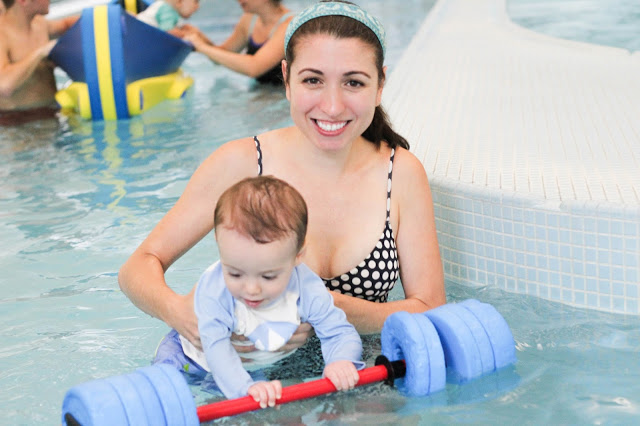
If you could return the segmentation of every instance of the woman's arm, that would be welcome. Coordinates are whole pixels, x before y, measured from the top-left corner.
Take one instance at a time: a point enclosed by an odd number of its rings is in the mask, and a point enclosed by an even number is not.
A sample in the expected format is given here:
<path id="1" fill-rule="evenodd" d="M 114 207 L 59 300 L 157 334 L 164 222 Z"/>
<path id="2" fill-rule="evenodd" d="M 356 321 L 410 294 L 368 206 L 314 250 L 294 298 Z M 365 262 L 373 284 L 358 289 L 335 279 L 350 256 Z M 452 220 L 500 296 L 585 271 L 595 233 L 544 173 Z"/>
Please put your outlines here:
<path id="1" fill-rule="evenodd" d="M 255 174 L 255 146 L 251 137 L 225 144 L 208 157 L 196 171 L 190 180 L 181 197 L 120 269 L 119 282 L 121 288 L 137 307 L 152 316 L 160 319 L 175 329 L 197 347 L 201 348 L 196 318 L 193 307 L 193 291 L 186 295 L 179 295 L 172 290 L 165 280 L 164 273 L 175 261 L 205 236 L 213 227 L 213 213 L 218 197 L 227 187 L 241 179 Z"/>
<path id="2" fill-rule="evenodd" d="M 396 157 L 394 166 L 391 215 L 397 214 L 396 242 L 401 278 L 406 299 L 384 303 L 376 303 L 333 292 L 334 303 L 345 311 L 350 322 L 363 334 L 380 332 L 382 326 L 388 315 L 397 311 L 422 312 L 446 303 L 443 272 L 436 232 L 433 203 L 427 177 L 422 165 L 414 155 L 403 149 L 396 149 Z"/>
<path id="3" fill-rule="evenodd" d="M 225 50 L 233 52 L 239 52 L 247 46 L 249 36 L 248 32 L 253 15 L 245 13 L 241 17 L 230 36 L 222 43 L 218 47 Z"/>
<path id="4" fill-rule="evenodd" d="M 289 19 L 281 24 L 270 39 L 253 55 L 241 54 L 226 48 L 226 43 L 220 46 L 214 46 L 203 42 L 195 38 L 187 37 L 186 39 L 192 42 L 196 50 L 206 55 L 214 62 L 224 66 L 232 70 L 254 78 L 260 76 L 279 64 L 284 57 L 284 39 L 286 27 L 291 19 Z"/>

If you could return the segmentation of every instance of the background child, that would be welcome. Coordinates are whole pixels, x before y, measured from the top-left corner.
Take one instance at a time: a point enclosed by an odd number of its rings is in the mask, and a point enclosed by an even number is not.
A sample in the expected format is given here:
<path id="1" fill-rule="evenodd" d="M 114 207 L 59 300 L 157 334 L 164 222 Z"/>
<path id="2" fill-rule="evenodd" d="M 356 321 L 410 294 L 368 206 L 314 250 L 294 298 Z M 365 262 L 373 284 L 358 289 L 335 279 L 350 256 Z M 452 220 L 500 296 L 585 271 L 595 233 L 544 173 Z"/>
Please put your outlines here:
<path id="1" fill-rule="evenodd" d="M 136 15 L 138 19 L 148 24 L 170 33 L 178 37 L 182 37 L 194 28 L 189 25 L 178 26 L 181 18 L 187 19 L 193 15 L 199 8 L 199 0 L 156 0 L 151 5 L 141 12 Z"/>
<path id="2" fill-rule="evenodd" d="M 221 259 L 209 267 L 201 277 L 195 289 L 194 304 L 204 353 L 173 331 L 161 343 L 154 362 L 170 362 L 191 373 L 200 374 L 210 371 L 217 385 L 227 398 L 233 398 L 250 395 L 264 407 L 273 406 L 281 394 L 282 387 L 279 381 L 255 382 L 244 368 L 240 357 L 231 344 L 231 333 L 247 336 L 266 358 L 260 359 L 263 365 L 270 355 L 278 359 L 283 356 L 282 352 L 273 353 L 287 342 L 302 321 L 311 324 L 320 340 L 325 364 L 324 375 L 340 390 L 352 389 L 358 381 L 357 369 L 365 365 L 360 361 L 362 348 L 359 335 L 353 326 L 347 322 L 345 313 L 333 305 L 333 299 L 320 278 L 301 262 L 307 226 L 307 207 L 301 195 L 285 182 L 270 176 L 261 176 L 244 179 L 226 190 L 218 200 L 214 217 L 215 234 Z"/>

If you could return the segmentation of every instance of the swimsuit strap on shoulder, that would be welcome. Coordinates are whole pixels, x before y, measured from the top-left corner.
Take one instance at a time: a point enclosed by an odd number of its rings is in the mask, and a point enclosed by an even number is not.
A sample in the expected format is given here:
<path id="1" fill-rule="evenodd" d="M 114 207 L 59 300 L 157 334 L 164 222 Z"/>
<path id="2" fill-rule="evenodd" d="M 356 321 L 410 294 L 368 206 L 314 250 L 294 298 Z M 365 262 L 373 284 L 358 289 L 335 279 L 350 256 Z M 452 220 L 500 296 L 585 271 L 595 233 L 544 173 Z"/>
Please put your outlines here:
<path id="1" fill-rule="evenodd" d="M 389 169 L 388 177 L 387 198 L 387 204 L 386 209 L 387 211 L 386 216 L 386 220 L 389 221 L 390 217 L 391 195 L 392 184 L 392 180 L 393 164 L 395 156 L 395 148 L 393 148 L 390 156 Z"/>
<path id="2" fill-rule="evenodd" d="M 258 16 L 254 14 L 252 17 L 248 30 L 248 38 L 251 39 L 252 35 Z"/>
<path id="3" fill-rule="evenodd" d="M 256 147 L 257 152 L 258 168 L 258 176 L 262 176 L 263 171 L 262 160 L 262 154 L 259 140 L 258 140 L 257 136 L 254 136 L 254 140 Z"/>
<path id="4" fill-rule="evenodd" d="M 295 15 L 295 13 L 293 12 L 288 12 L 281 16 L 281 17 L 277 22 L 272 28 L 269 34 L 268 39 L 270 39 L 273 35 L 279 26 L 290 17 Z"/>

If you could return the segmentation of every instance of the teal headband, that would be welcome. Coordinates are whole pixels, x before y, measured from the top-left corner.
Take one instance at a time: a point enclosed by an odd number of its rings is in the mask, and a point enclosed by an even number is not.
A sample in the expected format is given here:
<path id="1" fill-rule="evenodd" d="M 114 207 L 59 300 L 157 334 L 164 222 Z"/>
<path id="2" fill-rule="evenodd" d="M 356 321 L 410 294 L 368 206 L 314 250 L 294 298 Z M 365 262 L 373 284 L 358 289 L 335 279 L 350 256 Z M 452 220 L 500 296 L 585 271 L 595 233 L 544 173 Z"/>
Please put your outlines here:
<path id="1" fill-rule="evenodd" d="M 306 9 L 292 19 L 287 28 L 285 36 L 285 52 L 292 36 L 298 28 L 307 22 L 313 19 L 325 16 L 343 16 L 351 18 L 362 23 L 375 33 L 381 45 L 384 57 L 386 49 L 385 35 L 385 31 L 381 23 L 373 16 L 356 5 L 338 2 L 320 2 Z"/>

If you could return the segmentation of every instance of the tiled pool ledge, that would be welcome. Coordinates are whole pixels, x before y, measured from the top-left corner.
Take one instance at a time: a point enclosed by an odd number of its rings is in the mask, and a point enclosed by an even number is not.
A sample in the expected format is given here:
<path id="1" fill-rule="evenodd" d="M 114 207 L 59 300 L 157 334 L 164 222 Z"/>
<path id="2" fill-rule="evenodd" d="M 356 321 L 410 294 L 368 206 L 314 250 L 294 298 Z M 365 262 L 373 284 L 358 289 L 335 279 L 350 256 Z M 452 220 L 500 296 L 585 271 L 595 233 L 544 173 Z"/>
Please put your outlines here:
<path id="1" fill-rule="evenodd" d="M 505 0 L 440 0 L 434 7 L 389 78 L 383 101 L 396 128 L 408 138 L 430 177 L 446 280 L 474 285 L 494 285 L 509 291 L 529 294 L 564 303 L 618 313 L 640 314 L 640 77 L 640 53 L 556 39 L 521 28 L 510 21 L 505 13 Z"/>

